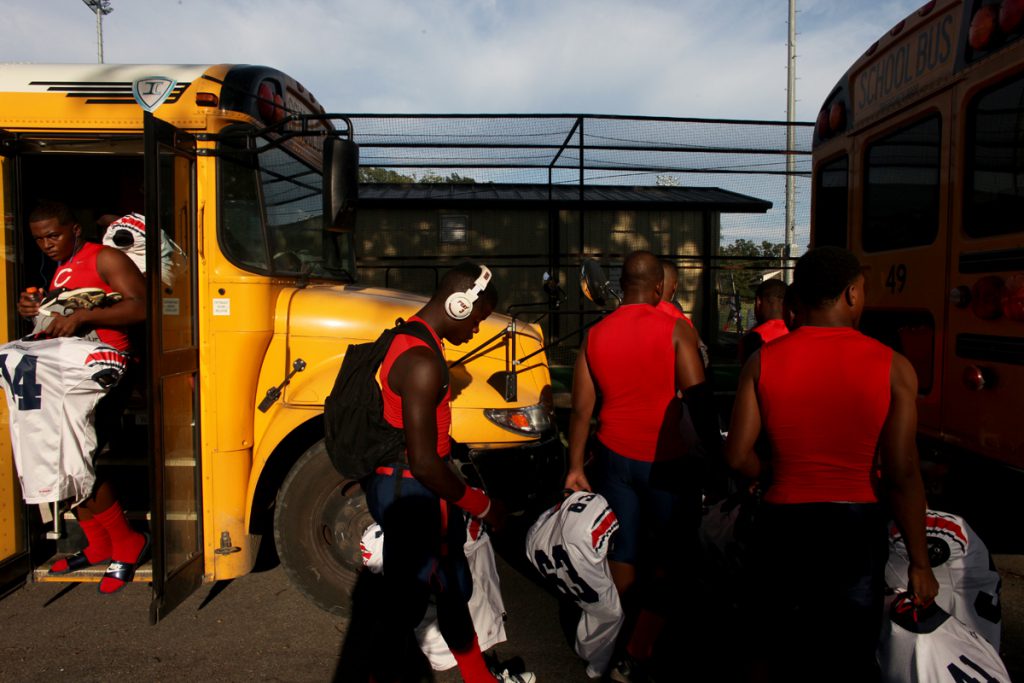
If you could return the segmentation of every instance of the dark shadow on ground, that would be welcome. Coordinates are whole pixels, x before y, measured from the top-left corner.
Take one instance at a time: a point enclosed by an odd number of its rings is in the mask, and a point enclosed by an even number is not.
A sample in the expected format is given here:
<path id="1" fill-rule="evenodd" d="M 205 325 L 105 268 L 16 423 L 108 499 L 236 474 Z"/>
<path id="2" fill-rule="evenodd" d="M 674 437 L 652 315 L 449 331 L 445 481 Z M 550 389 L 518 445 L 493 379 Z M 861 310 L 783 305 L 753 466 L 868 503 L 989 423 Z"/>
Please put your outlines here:
<path id="1" fill-rule="evenodd" d="M 928 504 L 931 509 L 961 515 L 982 540 L 991 554 L 1024 554 L 1024 536 L 1020 535 L 1018 525 L 1010 521 L 1018 518 L 1020 491 L 1024 489 L 1024 472 L 1000 464 L 979 459 L 960 458 L 939 464 L 929 463 L 928 468 L 939 471 L 934 477 L 939 483 L 931 482 L 930 471 L 926 467 L 926 482 L 929 486 Z"/>
<path id="2" fill-rule="evenodd" d="M 216 581 L 207 594 L 197 609 L 197 611 L 202 610 L 228 586 L 233 582 L 233 578 L 228 580 L 224 580 Z"/>
<path id="3" fill-rule="evenodd" d="M 254 572 L 263 572 L 271 570 L 280 565 L 280 559 L 277 552 L 272 531 L 262 535 L 252 571 Z"/>
<path id="4" fill-rule="evenodd" d="M 80 585 L 79 583 L 70 583 L 62 589 L 43 604 L 43 608 L 48 607 L 62 598 Z"/>
<path id="5" fill-rule="evenodd" d="M 390 614 L 382 613 L 380 606 L 385 603 L 382 597 L 384 588 L 383 577 L 363 570 L 358 579 L 352 593 L 352 613 L 333 678 L 336 683 L 352 683 L 368 681 L 370 677 L 373 653 L 382 651 L 374 642 L 374 634 L 381 632 L 380 623 L 390 618 Z M 433 674 L 428 662 L 419 649 L 411 630 L 406 638 L 399 642 L 389 644 L 386 648 L 391 664 L 396 665 L 399 679 L 403 683 L 429 682 L 433 680 Z"/>

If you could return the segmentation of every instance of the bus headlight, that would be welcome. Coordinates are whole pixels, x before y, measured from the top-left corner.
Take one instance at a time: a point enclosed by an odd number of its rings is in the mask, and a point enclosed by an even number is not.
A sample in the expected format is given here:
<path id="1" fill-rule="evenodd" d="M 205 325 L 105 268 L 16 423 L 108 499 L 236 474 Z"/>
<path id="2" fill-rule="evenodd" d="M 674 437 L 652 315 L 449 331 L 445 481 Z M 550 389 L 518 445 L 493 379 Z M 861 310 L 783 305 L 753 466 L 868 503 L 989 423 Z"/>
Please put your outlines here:
<path id="1" fill-rule="evenodd" d="M 550 412 L 542 405 L 537 404 L 518 408 L 493 408 L 484 410 L 484 415 L 495 424 L 507 430 L 520 435 L 533 436 L 538 436 L 549 429 L 552 425 Z"/>

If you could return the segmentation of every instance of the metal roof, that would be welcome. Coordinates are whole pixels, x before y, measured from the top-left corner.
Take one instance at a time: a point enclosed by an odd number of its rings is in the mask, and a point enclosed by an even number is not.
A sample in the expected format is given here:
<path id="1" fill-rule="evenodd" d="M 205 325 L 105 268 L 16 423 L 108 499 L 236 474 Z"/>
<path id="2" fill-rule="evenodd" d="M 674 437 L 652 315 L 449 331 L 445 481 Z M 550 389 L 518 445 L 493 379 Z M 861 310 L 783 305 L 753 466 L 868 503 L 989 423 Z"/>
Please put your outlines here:
<path id="1" fill-rule="evenodd" d="M 393 184 L 384 183 L 360 184 L 359 205 L 365 208 L 440 206 L 475 208 L 506 206 L 521 208 L 541 208 L 553 205 L 559 208 L 578 209 L 581 199 L 581 188 L 577 185 L 517 184 L 482 183 L 472 184 L 416 183 Z M 632 208 L 637 209 L 715 210 L 725 213 L 764 213 L 772 208 L 772 202 L 714 187 L 641 186 L 587 185 L 582 188 L 582 199 L 588 209 Z"/>

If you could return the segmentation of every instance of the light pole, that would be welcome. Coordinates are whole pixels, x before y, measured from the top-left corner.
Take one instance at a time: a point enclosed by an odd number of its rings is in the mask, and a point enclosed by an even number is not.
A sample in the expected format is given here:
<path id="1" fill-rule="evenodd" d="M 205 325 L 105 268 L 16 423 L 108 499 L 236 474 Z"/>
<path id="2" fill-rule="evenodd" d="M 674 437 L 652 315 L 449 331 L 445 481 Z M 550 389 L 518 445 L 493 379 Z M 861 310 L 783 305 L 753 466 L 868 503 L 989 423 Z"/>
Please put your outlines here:
<path id="1" fill-rule="evenodd" d="M 113 11 L 110 0 L 83 0 L 83 3 L 93 11 L 96 15 L 97 37 L 97 53 L 98 63 L 104 63 L 103 50 L 102 16 L 109 14 Z"/>
<path id="2" fill-rule="evenodd" d="M 789 22 L 787 72 L 788 76 L 787 93 L 787 152 L 785 240 L 784 281 L 788 284 L 792 284 L 792 254 L 795 237 L 795 175 L 796 169 L 795 148 L 796 80 L 796 0 L 789 0 Z"/>

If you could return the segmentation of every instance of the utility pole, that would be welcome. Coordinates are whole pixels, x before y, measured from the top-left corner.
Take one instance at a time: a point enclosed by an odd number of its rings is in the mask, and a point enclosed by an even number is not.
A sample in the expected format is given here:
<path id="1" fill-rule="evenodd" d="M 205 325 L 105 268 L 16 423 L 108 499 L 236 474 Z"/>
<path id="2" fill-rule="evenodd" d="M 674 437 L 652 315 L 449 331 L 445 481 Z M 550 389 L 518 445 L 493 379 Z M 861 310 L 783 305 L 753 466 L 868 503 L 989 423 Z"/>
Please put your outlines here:
<path id="1" fill-rule="evenodd" d="M 104 63 L 103 48 L 102 21 L 102 17 L 111 13 L 113 9 L 111 6 L 111 0 L 83 0 L 84 4 L 95 13 L 96 17 L 97 35 L 97 60 L 100 64 Z"/>
<path id="2" fill-rule="evenodd" d="M 787 72 L 788 76 L 787 95 L 787 162 L 785 216 L 785 244 L 784 279 L 787 284 L 792 284 L 792 252 L 795 239 L 795 174 L 796 170 L 795 149 L 796 87 L 796 0 L 789 0 L 788 39 L 788 53 Z"/>

